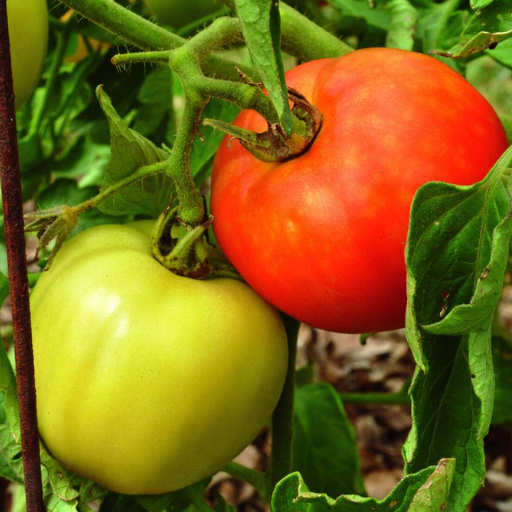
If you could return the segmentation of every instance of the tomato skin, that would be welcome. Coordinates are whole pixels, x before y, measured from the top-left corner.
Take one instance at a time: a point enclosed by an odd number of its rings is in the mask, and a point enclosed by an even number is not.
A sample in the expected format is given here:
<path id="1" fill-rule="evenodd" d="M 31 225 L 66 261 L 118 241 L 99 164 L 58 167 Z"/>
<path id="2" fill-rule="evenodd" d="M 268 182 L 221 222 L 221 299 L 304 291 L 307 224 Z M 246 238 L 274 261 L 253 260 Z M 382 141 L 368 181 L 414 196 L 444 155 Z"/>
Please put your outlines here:
<path id="1" fill-rule="evenodd" d="M 46 0 L 8 0 L 7 8 L 13 77 L 16 109 L 20 107 L 32 93 L 38 83 L 46 54 L 48 35 L 48 17 Z"/>
<path id="2" fill-rule="evenodd" d="M 406 278 L 404 255 L 411 202 L 418 187 L 431 180 L 466 185 L 482 180 L 508 145 L 503 128 L 496 114 L 486 100 L 458 74 L 436 59 L 416 53 L 384 48 L 373 48 L 355 51 L 338 59 L 317 60 L 299 66 L 287 73 L 287 84 L 303 93 L 324 115 L 322 128 L 308 153 L 284 163 L 263 163 L 242 148 L 238 141 L 224 140 L 214 160 L 211 203 L 215 234 L 224 253 L 250 285 L 271 304 L 305 323 L 331 331 L 352 333 L 384 331 L 403 327 L 405 322 Z M 265 131 L 266 125 L 257 112 L 243 111 L 235 124 L 256 131 Z"/>
<path id="3" fill-rule="evenodd" d="M 41 277 L 31 297 L 39 424 L 42 439 L 53 455 L 73 471 L 118 492 L 128 494 L 157 494 L 181 488 L 217 471 L 249 444 L 268 419 L 279 398 L 287 368 L 287 347 L 285 331 L 279 315 L 245 284 L 229 279 L 198 281 L 173 275 L 153 259 L 150 250 L 150 234 L 153 222 L 144 221 L 124 226 L 102 226 L 90 229 L 73 238 L 61 249 L 50 270 Z"/>
<path id="4" fill-rule="evenodd" d="M 201 18 L 217 11 L 221 5 L 214 0 L 145 0 L 146 6 L 149 12 L 155 16 L 159 24 L 169 26 L 178 29 L 183 27 Z"/>

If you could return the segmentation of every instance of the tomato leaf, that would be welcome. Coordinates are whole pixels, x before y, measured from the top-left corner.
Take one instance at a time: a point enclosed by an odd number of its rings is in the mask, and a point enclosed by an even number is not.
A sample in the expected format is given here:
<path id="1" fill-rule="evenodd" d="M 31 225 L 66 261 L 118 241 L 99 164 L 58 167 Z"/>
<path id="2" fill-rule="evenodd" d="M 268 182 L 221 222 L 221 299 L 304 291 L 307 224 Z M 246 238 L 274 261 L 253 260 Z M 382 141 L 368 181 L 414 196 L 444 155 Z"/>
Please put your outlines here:
<path id="1" fill-rule="evenodd" d="M 406 253 L 408 280 L 407 336 L 419 366 L 411 387 L 413 426 L 404 450 L 407 474 L 417 472 L 443 457 L 456 458 L 456 467 L 449 500 L 449 510 L 463 512 L 480 487 L 485 473 L 483 441 L 490 423 L 494 397 L 494 384 L 491 345 L 491 320 L 499 300 L 508 256 L 508 248 L 512 231 L 510 188 L 512 153 L 511 148 L 502 157 L 483 181 L 470 187 L 464 187 L 432 182 L 420 188 L 413 201 Z"/>
<path id="2" fill-rule="evenodd" d="M 510 10 L 510 4 L 508 0 L 495 0 L 493 4 L 483 9 L 477 10 L 469 22 L 460 36 L 460 41 L 448 51 L 436 50 L 435 53 L 444 56 L 457 59 L 466 57 L 482 51 L 497 43 L 504 41 L 512 36 L 512 14 Z"/>
<path id="3" fill-rule="evenodd" d="M 9 295 L 9 281 L 6 275 L 4 275 L 0 270 L 0 305 L 2 305 Z"/>
<path id="4" fill-rule="evenodd" d="M 122 495 L 117 494 L 112 492 L 108 494 L 108 495 L 102 503 L 99 512 L 144 512 L 146 509 L 139 504 L 134 497 Z M 158 509 L 161 511 L 165 510 L 165 508 Z"/>
<path id="5" fill-rule="evenodd" d="M 238 510 L 233 506 L 227 504 L 223 497 L 219 494 L 217 496 L 217 503 L 215 508 L 215 512 L 235 512 Z"/>
<path id="6" fill-rule="evenodd" d="M 386 46 L 392 48 L 397 48 L 407 50 L 413 50 L 415 28 L 418 17 L 418 13 L 408 0 L 388 0 L 386 7 L 391 15 L 391 21 L 388 33 L 386 39 Z"/>
<path id="7" fill-rule="evenodd" d="M 436 512 L 445 510 L 448 500 L 450 489 L 452 484 L 455 466 L 455 459 L 442 459 L 432 474 L 428 479 L 425 484 L 421 487 L 412 500 L 407 510 L 409 512 Z"/>
<path id="8" fill-rule="evenodd" d="M 286 133 L 292 133 L 292 119 L 284 73 L 284 69 L 280 47 L 281 32 L 279 10 L 279 2 L 271 0 L 235 0 L 236 11 L 241 25 L 243 35 L 256 69 L 261 77 L 279 117 L 282 126 Z"/>
<path id="9" fill-rule="evenodd" d="M 192 501 L 190 498 L 191 494 L 197 497 L 198 500 L 203 500 L 203 496 L 206 488 L 210 481 L 210 477 L 182 489 L 172 492 L 157 496 L 143 496 L 135 498 L 138 504 L 147 512 L 160 512 L 163 510 L 187 510 Z"/>
<path id="10" fill-rule="evenodd" d="M 21 456 L 21 447 L 19 413 L 17 398 L 16 381 L 14 373 L 3 344 L 0 342 L 0 458 L 1 462 L 0 467 L 4 466 L 3 475 L 13 479 L 18 482 L 22 482 L 23 478 L 23 472 Z"/>
<path id="11" fill-rule="evenodd" d="M 442 3 L 433 3 L 422 8 L 418 8 L 418 12 L 419 18 L 417 23 L 415 37 L 422 41 L 421 48 L 424 53 L 428 53 L 435 49 L 447 49 L 453 46 L 459 42 L 460 33 L 462 32 L 464 19 L 467 14 L 465 11 L 456 11 L 458 2 L 450 1 L 446 1 Z M 453 61 L 446 59 L 446 63 L 453 66 Z"/>
<path id="12" fill-rule="evenodd" d="M 479 9 L 484 8 L 488 6 L 496 0 L 470 0 L 470 2 L 472 9 Z"/>
<path id="13" fill-rule="evenodd" d="M 58 178 L 80 178 L 79 182 L 75 184 L 75 188 L 82 189 L 89 186 L 94 185 L 99 187 L 104 176 L 110 155 L 110 148 L 106 145 L 94 143 L 84 137 L 77 140 L 69 149 L 63 150 L 57 159 L 51 163 L 51 173 Z M 38 206 L 39 204 L 39 195 L 38 197 Z"/>
<path id="14" fill-rule="evenodd" d="M 507 67 L 512 69 L 512 38 L 510 38 L 498 44 L 494 49 L 490 49 L 486 50 L 487 55 L 491 56 L 494 59 L 501 64 Z"/>
<path id="15" fill-rule="evenodd" d="M 436 192 L 426 200 L 425 209 L 439 207 L 441 212 L 430 226 L 425 226 L 424 236 L 428 236 L 431 241 L 438 240 L 438 244 L 432 244 L 428 251 L 439 249 L 438 260 L 433 263 L 433 272 L 438 271 L 447 265 L 439 255 L 451 253 L 467 267 L 463 270 L 447 272 L 442 280 L 450 295 L 442 299 L 441 320 L 422 327 L 431 333 L 448 335 L 467 334 L 484 329 L 489 325 L 501 295 L 504 276 L 508 260 L 508 244 L 512 231 L 512 221 L 510 217 L 510 193 L 512 150 L 509 150 L 486 179 L 479 184 L 453 194 L 453 187 L 436 185 Z M 468 254 L 467 247 L 462 250 L 467 240 L 477 241 L 477 246 L 468 265 L 466 258 Z M 470 303 L 460 303 L 457 294 L 465 294 L 468 287 L 474 287 Z M 456 302 L 450 310 L 449 305 L 452 300 Z M 432 262 L 432 253 L 426 257 Z M 460 286 L 459 282 L 462 278 L 466 279 Z M 426 255 L 421 251 L 419 257 Z"/>
<path id="16" fill-rule="evenodd" d="M 405 477 L 385 499 L 380 500 L 352 495 L 346 496 L 341 496 L 335 500 L 324 494 L 310 492 L 301 475 L 297 472 L 287 476 L 277 484 L 272 497 L 272 509 L 281 512 L 308 512 L 314 508 L 315 512 L 437 512 L 443 508 L 451 483 L 453 472 L 453 460 L 441 460 L 437 467 L 431 467 Z"/>
<path id="17" fill-rule="evenodd" d="M 159 139 L 157 143 L 162 143 L 170 139 L 169 134 L 175 129 L 174 114 L 172 106 L 173 97 L 172 74 L 171 70 L 166 66 L 162 66 L 154 70 L 147 75 L 139 91 L 138 98 L 140 105 L 135 115 L 133 122 L 133 130 L 145 137 L 151 137 L 154 143 L 156 138 Z"/>
<path id="18" fill-rule="evenodd" d="M 342 494 L 365 494 L 355 436 L 338 393 L 328 383 L 316 383 L 299 388 L 296 392 L 293 449 L 293 470 L 300 472 L 309 487 L 315 490 L 333 496 L 338 496 Z"/>
<path id="19" fill-rule="evenodd" d="M 63 178 L 59 178 L 42 189 L 38 195 L 38 207 L 42 210 L 64 204 L 72 206 L 75 206 L 97 195 L 99 191 L 96 186 L 87 186 L 77 188 L 75 180 Z M 71 237 L 88 228 L 97 225 L 122 223 L 127 221 L 126 217 L 106 214 L 97 209 L 93 209 L 82 213 L 78 218 L 78 224 L 72 232 Z"/>
<path id="20" fill-rule="evenodd" d="M 140 167 L 166 160 L 170 156 L 167 152 L 156 147 L 153 143 L 129 128 L 116 112 L 107 94 L 99 86 L 97 94 L 100 105 L 108 119 L 110 127 L 111 147 L 111 156 L 106 169 L 106 174 L 102 184 L 102 191 L 118 181 L 128 176 Z M 127 187 L 110 199 L 103 202 L 98 208 L 103 212 L 113 215 L 136 214 L 145 214 L 156 218 L 165 208 L 169 203 L 173 187 L 171 179 L 163 175 L 158 175 L 143 180 Z"/>
<path id="21" fill-rule="evenodd" d="M 391 15 L 389 11 L 385 9 L 380 5 L 376 5 L 372 2 L 368 2 L 367 0 L 328 0 L 331 5 L 342 12 L 346 16 L 357 19 L 362 19 L 370 26 L 387 32 L 389 30 L 391 22 Z"/>
<path id="22" fill-rule="evenodd" d="M 190 166 L 196 185 L 200 185 L 205 179 L 209 177 L 212 171 L 212 165 L 213 159 L 224 136 L 222 132 L 211 127 L 203 126 L 201 130 L 203 141 L 196 137 L 193 146 L 190 159 Z M 202 118 L 212 118 L 230 123 L 234 120 L 240 110 L 234 104 L 224 101 L 212 98 L 202 113 Z"/>
<path id="23" fill-rule="evenodd" d="M 500 119 L 504 127 L 505 131 L 507 135 L 507 139 L 512 146 L 512 116 L 501 114 Z"/>
<path id="24" fill-rule="evenodd" d="M 493 338 L 493 359 L 495 375 L 495 397 L 492 421 L 493 424 L 500 424 L 512 429 L 512 343 L 507 339 L 501 336 L 495 335 Z"/>

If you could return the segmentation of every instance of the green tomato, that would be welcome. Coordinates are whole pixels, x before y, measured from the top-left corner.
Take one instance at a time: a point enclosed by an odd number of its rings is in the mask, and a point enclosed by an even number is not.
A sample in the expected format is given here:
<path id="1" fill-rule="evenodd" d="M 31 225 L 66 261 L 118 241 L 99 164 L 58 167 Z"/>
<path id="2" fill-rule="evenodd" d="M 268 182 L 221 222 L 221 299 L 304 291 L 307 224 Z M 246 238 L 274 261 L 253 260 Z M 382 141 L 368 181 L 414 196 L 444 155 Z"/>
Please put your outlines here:
<path id="1" fill-rule="evenodd" d="M 142 221 L 133 224 L 100 226 L 85 231 L 69 241 L 58 254 L 50 270 L 41 277 L 32 294 L 32 313 L 39 425 L 43 441 L 54 457 L 77 474 L 87 477 L 114 491 L 127 494 L 158 494 L 182 488 L 217 471 L 247 446 L 267 421 L 280 396 L 287 368 L 287 347 L 285 331 L 279 315 L 248 286 L 235 280 L 223 278 L 200 281 L 174 275 L 154 260 L 150 251 L 152 221 Z"/>
<path id="2" fill-rule="evenodd" d="M 16 110 L 20 107 L 32 93 L 38 83 L 46 54 L 48 35 L 48 17 L 46 0 L 8 0 L 7 9 L 11 52 L 12 70 L 13 74 Z"/>
<path id="3" fill-rule="evenodd" d="M 144 0 L 149 13 L 155 16 L 159 24 L 169 26 L 178 29 L 217 11 L 222 5 L 214 0 Z"/>

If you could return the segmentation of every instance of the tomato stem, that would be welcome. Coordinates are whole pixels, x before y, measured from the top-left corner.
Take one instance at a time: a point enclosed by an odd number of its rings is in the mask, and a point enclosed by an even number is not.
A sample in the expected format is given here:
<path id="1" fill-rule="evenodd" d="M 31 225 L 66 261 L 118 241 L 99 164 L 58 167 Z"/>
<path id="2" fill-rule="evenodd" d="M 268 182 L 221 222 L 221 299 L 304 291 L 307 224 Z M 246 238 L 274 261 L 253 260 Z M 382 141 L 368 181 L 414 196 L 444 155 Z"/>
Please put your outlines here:
<path id="1" fill-rule="evenodd" d="M 193 142 L 202 111 L 208 100 L 203 99 L 184 87 L 185 92 L 185 105 L 183 115 L 167 167 L 166 174 L 173 179 L 178 197 L 179 203 L 178 215 L 180 220 L 191 227 L 195 227 L 202 223 L 205 215 L 202 198 L 198 192 L 192 177 L 189 161 Z"/>
<path id="2" fill-rule="evenodd" d="M 102 202 L 110 198 L 126 187 L 153 175 L 164 172 L 167 167 L 167 160 L 139 168 L 129 176 L 115 183 L 92 198 L 72 207 L 66 205 L 44 210 L 31 212 L 25 215 L 24 218 L 31 222 L 24 227 L 26 232 L 39 232 L 39 242 L 38 251 L 49 244 L 52 240 L 57 239 L 47 264 L 47 268 L 49 268 L 55 256 L 62 246 L 65 240 L 76 226 L 79 215 L 89 210 L 97 208 Z"/>
<path id="3" fill-rule="evenodd" d="M 351 52 L 354 49 L 329 32 L 319 26 L 293 8 L 281 1 L 279 5 L 281 24 L 281 44 L 282 50 L 304 62 L 324 58 L 336 58 Z M 221 0 L 227 5 L 234 9 L 234 0 Z"/>
<path id="4" fill-rule="evenodd" d="M 130 44 L 144 50 L 165 50 L 179 47 L 185 44 L 187 40 L 151 22 L 110 0 L 62 0 L 62 3 L 74 10 L 79 14 Z M 235 80 L 239 79 L 233 63 L 225 59 L 215 56 L 211 56 L 204 62 L 204 69 L 206 73 L 225 78 Z M 250 68 L 244 67 L 246 73 L 253 76 L 255 72 Z"/>
<path id="5" fill-rule="evenodd" d="M 305 62 L 322 58 L 336 58 L 351 52 L 355 49 L 345 43 L 329 32 L 322 28 L 299 12 L 283 2 L 280 2 L 281 30 L 281 34 L 282 50 L 298 58 L 300 61 Z"/>
<path id="6" fill-rule="evenodd" d="M 340 398 L 344 404 L 373 404 L 377 405 L 381 404 L 400 405 L 410 405 L 410 399 L 408 395 L 402 391 L 398 393 L 341 393 Z"/>
<path id="7" fill-rule="evenodd" d="M 254 487 L 262 498 L 269 498 L 268 493 L 268 479 L 266 474 L 262 472 L 234 462 L 227 463 L 222 470 L 232 476 L 246 482 Z"/>
<path id="8" fill-rule="evenodd" d="M 269 486 L 271 492 L 279 481 L 292 471 L 293 441 L 294 403 L 295 387 L 295 369 L 297 350 L 297 342 L 300 323 L 294 319 L 288 316 L 283 314 L 283 319 L 286 330 L 288 345 L 288 370 L 282 394 L 272 417 L 272 444 L 270 465 L 268 470 Z"/>
<path id="9" fill-rule="evenodd" d="M 185 487 L 181 492 L 186 495 L 187 498 L 194 507 L 200 512 L 213 512 L 213 510 L 204 500 L 201 495 L 199 495 L 194 487 Z"/>

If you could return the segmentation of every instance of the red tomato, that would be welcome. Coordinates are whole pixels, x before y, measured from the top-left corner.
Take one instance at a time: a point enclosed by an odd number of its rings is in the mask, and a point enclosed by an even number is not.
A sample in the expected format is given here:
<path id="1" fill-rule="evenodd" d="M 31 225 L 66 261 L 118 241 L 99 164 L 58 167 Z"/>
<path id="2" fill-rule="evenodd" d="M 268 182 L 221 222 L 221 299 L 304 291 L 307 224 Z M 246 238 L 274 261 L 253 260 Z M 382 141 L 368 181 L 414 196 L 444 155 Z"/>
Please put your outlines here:
<path id="1" fill-rule="evenodd" d="M 317 60 L 301 65 L 287 73 L 287 84 L 301 92 L 324 114 L 323 125 L 311 148 L 303 155 L 284 163 L 265 163 L 256 159 L 236 141 L 224 140 L 213 163 L 212 208 L 215 234 L 225 254 L 251 286 L 268 301 L 291 316 L 316 327 L 339 332 L 374 332 L 399 328 L 405 325 L 406 275 L 404 256 L 411 202 L 418 187 L 431 180 L 466 185 L 481 180 L 508 146 L 503 127 L 491 106 L 465 79 L 440 61 L 421 54 L 385 48 L 357 50 L 338 59 Z M 235 124 L 256 131 L 264 131 L 267 127 L 261 116 L 252 111 L 243 111 Z"/>

